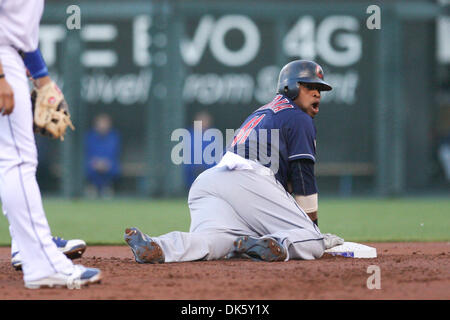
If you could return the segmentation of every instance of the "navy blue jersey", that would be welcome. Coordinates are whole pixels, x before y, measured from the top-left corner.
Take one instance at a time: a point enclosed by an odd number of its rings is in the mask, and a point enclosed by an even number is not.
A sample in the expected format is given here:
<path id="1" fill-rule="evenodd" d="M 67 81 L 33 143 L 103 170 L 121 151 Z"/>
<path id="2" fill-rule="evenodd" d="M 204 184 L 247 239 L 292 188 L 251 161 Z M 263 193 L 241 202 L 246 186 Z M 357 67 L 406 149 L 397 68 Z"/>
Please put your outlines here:
<path id="1" fill-rule="evenodd" d="M 292 101 L 284 95 L 277 95 L 271 102 L 261 107 L 252 113 L 244 122 L 234 137 L 233 141 L 228 150 L 251 160 L 256 160 L 265 166 L 273 170 L 278 181 L 287 189 L 289 161 L 300 159 L 310 159 L 315 163 L 316 147 L 315 149 L 316 133 L 316 129 L 312 118 L 304 112 Z"/>

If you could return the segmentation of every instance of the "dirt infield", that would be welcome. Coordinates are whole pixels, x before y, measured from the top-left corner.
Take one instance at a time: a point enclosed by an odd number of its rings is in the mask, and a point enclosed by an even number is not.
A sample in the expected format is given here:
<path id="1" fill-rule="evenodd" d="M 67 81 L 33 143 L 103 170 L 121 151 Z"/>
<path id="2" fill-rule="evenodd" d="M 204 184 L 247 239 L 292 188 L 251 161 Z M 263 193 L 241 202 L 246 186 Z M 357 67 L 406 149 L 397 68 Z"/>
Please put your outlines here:
<path id="1" fill-rule="evenodd" d="M 450 242 L 434 243 L 365 243 L 377 248 L 378 257 L 374 259 L 355 259 L 326 255 L 321 259 L 313 261 L 296 261 L 269 263 L 244 260 L 178 263 L 154 265 L 145 265 L 137 264 L 127 246 L 89 246 L 82 259 L 75 261 L 87 266 L 100 268 L 104 275 L 103 283 L 86 287 L 79 290 L 57 289 L 27 290 L 23 287 L 22 274 L 11 267 L 9 248 L 4 247 L 0 248 L 0 300 L 64 299 L 87 300 L 235 300 L 250 300 L 357 299 L 440 299 L 450 300 Z M 372 275 L 366 271 L 370 265 L 379 266 L 381 273 L 381 289 L 367 289 L 367 280 Z"/>

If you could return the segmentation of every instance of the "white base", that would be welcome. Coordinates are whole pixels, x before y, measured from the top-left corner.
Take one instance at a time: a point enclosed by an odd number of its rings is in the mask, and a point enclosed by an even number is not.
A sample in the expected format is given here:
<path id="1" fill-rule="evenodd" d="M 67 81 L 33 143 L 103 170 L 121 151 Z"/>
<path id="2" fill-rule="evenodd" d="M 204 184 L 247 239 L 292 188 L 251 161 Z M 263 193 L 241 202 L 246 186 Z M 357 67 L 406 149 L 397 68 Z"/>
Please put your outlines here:
<path id="1" fill-rule="evenodd" d="M 361 244 L 353 242 L 343 242 L 345 243 L 324 251 L 334 256 L 338 255 L 341 256 L 355 258 L 376 258 L 377 256 L 376 248 Z"/>

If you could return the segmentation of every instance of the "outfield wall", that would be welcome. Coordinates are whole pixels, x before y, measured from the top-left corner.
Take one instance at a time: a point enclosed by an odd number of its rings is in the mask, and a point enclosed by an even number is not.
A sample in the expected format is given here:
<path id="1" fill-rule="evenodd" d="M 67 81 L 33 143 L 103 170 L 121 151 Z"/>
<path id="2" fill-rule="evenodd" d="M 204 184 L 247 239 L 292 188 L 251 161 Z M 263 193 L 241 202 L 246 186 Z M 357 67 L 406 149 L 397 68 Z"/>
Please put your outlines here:
<path id="1" fill-rule="evenodd" d="M 448 16 L 448 9 L 431 1 L 391 1 L 377 4 L 381 18 L 380 29 L 372 28 L 369 19 L 376 11 L 370 1 L 237 1 L 79 1 L 80 28 L 70 28 L 71 18 L 77 10 L 70 10 L 71 1 L 47 1 L 41 28 L 40 46 L 52 74 L 63 89 L 70 104 L 76 131 L 68 134 L 64 143 L 38 138 L 41 160 L 38 175 L 44 193 L 59 193 L 69 197 L 83 196 L 86 183 L 83 172 L 84 136 L 96 115 L 105 112 L 112 116 L 115 126 L 122 134 L 122 178 L 114 185 L 117 193 L 147 196 L 167 196 L 185 194 L 182 168 L 172 162 L 171 151 L 177 142 L 170 139 L 174 130 L 190 126 L 197 112 L 206 110 L 212 115 L 214 127 L 225 133 L 225 129 L 237 129 L 248 114 L 273 97 L 279 69 L 289 61 L 300 58 L 316 60 L 323 66 L 326 80 L 335 88 L 332 92 L 324 94 L 320 113 L 315 121 L 318 131 L 316 172 L 320 191 L 346 196 L 358 194 L 394 195 L 433 189 L 438 192 L 449 189 L 437 156 L 438 140 L 450 132 L 448 88 L 448 62 L 437 60 L 436 17 Z"/>

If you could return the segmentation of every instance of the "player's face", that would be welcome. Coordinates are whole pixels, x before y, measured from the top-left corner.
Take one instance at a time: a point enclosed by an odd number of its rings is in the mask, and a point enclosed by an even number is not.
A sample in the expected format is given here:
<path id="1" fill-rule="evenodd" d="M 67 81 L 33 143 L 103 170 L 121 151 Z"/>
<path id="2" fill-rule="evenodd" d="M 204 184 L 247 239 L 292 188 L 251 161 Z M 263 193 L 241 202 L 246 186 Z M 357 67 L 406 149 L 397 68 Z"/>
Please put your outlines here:
<path id="1" fill-rule="evenodd" d="M 318 114 L 321 96 L 320 86 L 313 84 L 302 83 L 299 87 L 299 93 L 298 97 L 294 101 L 302 110 L 313 118 Z"/>

